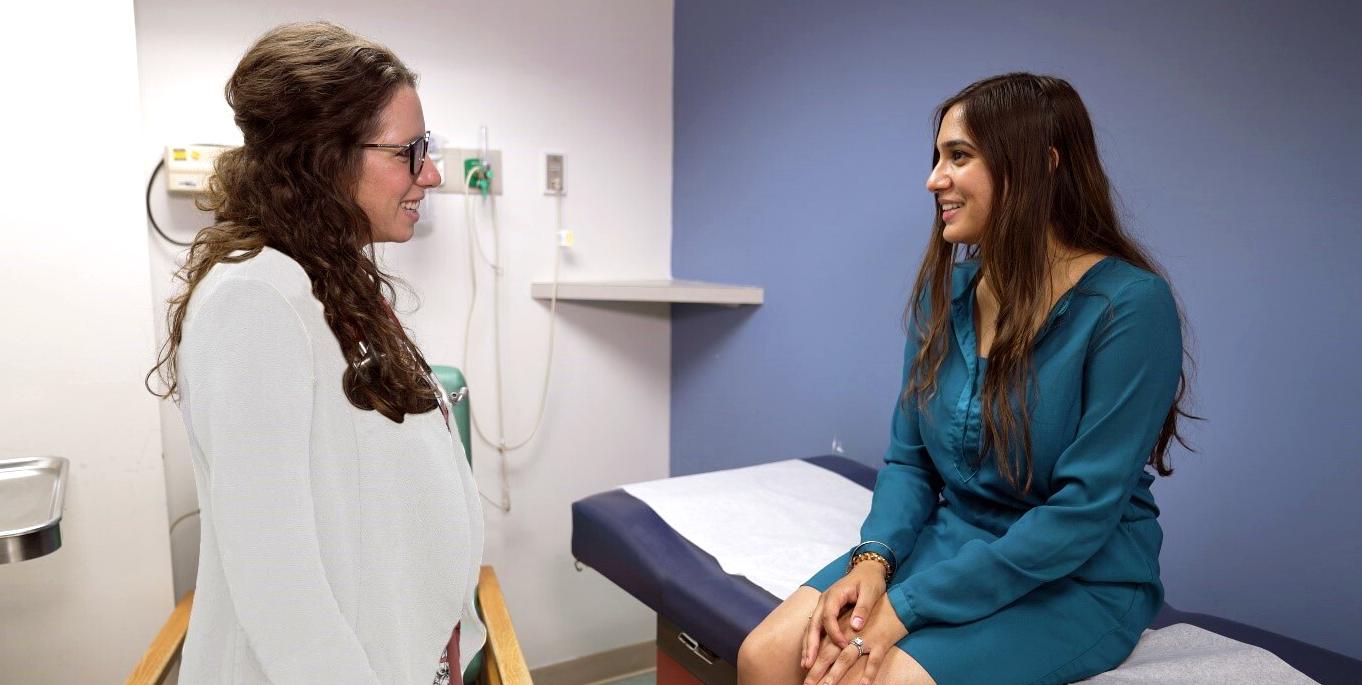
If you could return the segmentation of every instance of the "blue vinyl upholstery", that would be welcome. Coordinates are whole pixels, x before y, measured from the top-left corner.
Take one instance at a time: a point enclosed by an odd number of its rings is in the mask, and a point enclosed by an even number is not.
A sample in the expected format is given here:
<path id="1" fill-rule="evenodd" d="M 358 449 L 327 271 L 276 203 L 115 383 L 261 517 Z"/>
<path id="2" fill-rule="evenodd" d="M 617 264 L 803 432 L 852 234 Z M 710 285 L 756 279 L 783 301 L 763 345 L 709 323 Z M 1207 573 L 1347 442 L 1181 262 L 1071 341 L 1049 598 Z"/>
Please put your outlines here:
<path id="1" fill-rule="evenodd" d="M 727 662 L 736 663 L 738 649 L 746 635 L 781 601 L 741 576 L 727 575 L 712 557 L 679 535 L 643 502 L 618 489 L 585 498 L 572 504 L 572 553 L 576 559 L 595 570 L 676 625 Z M 1362 661 L 1267 631 L 1214 616 L 1182 612 L 1165 605 L 1152 626 L 1156 628 L 1183 622 L 1271 651 L 1296 669 L 1325 685 L 1336 683 L 1362 683 Z M 835 472 L 869 489 L 873 488 L 876 470 L 840 456 L 820 456 L 804 460 Z"/>

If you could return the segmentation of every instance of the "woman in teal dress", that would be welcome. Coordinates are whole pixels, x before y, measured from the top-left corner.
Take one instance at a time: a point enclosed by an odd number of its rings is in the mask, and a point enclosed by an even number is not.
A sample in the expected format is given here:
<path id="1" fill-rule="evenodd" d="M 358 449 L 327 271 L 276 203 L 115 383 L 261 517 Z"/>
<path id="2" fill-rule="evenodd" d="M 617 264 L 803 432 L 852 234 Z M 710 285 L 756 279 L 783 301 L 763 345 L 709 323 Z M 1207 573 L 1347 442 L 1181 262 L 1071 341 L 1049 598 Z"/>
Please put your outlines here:
<path id="1" fill-rule="evenodd" d="M 1171 474 L 1167 452 L 1183 413 L 1182 319 L 1166 278 L 1119 226 L 1085 106 L 1068 82 L 1051 77 L 1009 73 L 974 83 L 938 107 L 933 167 L 926 184 L 938 205 L 932 234 L 905 317 L 907 333 L 902 391 L 894 406 L 890 440 L 858 546 L 832 562 L 770 614 L 745 641 L 739 655 L 739 682 L 744 685 L 1065 684 L 1114 668 L 1127 657 L 1163 602 L 1158 559 L 1162 538 L 1149 470 Z"/>

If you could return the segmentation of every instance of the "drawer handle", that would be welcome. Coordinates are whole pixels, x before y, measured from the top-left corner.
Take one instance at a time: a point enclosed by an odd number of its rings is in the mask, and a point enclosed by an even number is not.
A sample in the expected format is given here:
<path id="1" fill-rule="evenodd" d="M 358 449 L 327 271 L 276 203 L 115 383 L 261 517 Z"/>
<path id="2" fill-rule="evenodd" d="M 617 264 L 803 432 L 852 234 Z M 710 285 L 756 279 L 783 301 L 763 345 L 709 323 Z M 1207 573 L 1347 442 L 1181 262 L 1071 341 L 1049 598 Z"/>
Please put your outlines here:
<path id="1" fill-rule="evenodd" d="M 708 665 L 713 665 L 716 655 L 712 652 L 698 643 L 696 639 L 684 632 L 679 632 L 677 638 L 685 647 Z"/>

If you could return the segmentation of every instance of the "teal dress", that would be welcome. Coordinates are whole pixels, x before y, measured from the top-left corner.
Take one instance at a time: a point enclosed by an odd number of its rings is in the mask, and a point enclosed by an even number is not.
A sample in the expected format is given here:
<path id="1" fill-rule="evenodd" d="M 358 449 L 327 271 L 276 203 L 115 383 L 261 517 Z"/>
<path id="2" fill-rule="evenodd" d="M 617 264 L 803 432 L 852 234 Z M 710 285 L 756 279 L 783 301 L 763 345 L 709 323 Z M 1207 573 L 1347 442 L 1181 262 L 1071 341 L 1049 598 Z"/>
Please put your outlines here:
<path id="1" fill-rule="evenodd" d="M 979 357 L 973 316 L 978 263 L 958 263 L 952 278 L 950 347 L 925 411 L 895 403 L 890 442 L 860 536 L 889 544 L 900 563 L 885 596 L 910 633 L 897 645 L 920 663 L 940 685 L 1070 683 L 1119 666 L 1163 603 L 1158 558 L 1162 535 L 1146 465 L 1175 396 L 1181 370 L 1182 350 L 1179 318 L 1171 291 L 1165 281 L 1114 256 L 1095 263 L 1053 307 L 1033 346 L 1034 388 L 1030 420 L 1035 477 L 1030 493 L 1021 496 L 999 473 L 992 453 L 981 457 L 980 395 L 987 359 Z M 846 555 L 828 565 L 806 584 L 823 591 L 845 574 Z M 905 377 L 919 345 L 911 334 L 905 353 Z"/>

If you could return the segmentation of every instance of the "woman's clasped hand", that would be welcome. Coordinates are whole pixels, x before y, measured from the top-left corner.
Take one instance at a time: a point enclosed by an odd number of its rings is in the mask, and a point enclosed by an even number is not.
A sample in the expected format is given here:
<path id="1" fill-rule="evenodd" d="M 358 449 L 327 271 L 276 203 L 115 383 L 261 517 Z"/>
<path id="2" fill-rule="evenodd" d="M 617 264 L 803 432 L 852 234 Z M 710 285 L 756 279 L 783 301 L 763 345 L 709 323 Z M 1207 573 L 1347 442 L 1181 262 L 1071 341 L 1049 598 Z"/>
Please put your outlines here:
<path id="1" fill-rule="evenodd" d="M 845 685 L 871 685 L 888 653 L 908 632 L 886 596 L 885 567 L 876 561 L 859 563 L 845 576 L 821 595 L 810 618 L 801 654 L 800 667 L 808 670 L 803 685 L 837 685 L 852 669 L 858 659 L 867 659 L 860 680 Z"/>

